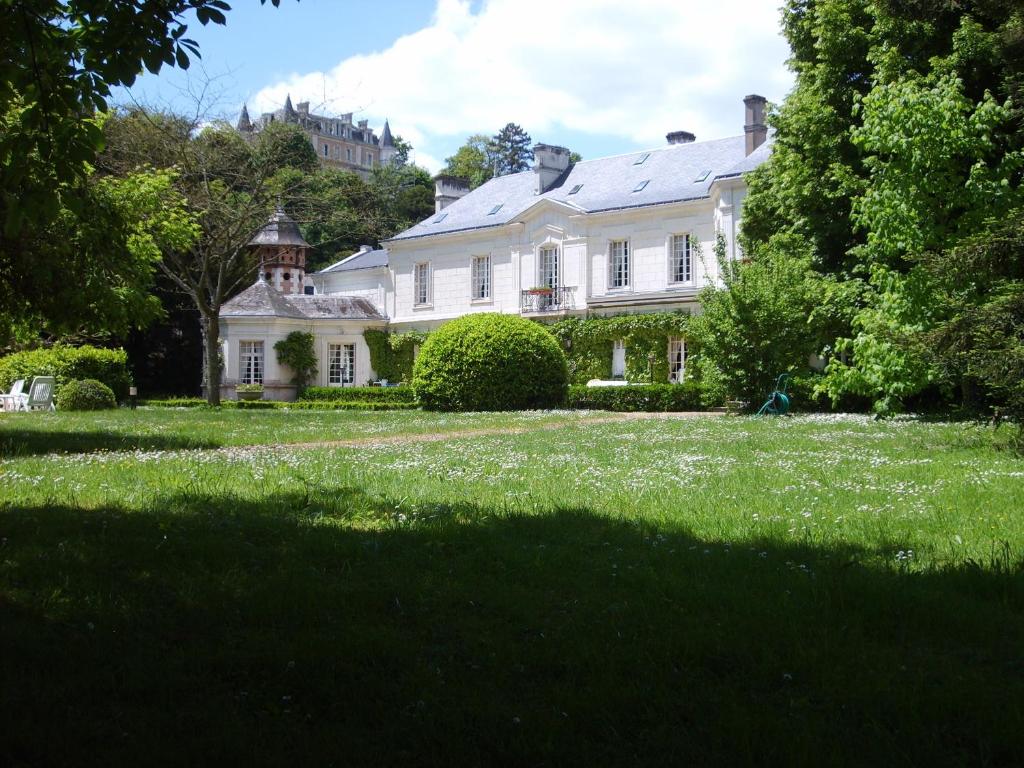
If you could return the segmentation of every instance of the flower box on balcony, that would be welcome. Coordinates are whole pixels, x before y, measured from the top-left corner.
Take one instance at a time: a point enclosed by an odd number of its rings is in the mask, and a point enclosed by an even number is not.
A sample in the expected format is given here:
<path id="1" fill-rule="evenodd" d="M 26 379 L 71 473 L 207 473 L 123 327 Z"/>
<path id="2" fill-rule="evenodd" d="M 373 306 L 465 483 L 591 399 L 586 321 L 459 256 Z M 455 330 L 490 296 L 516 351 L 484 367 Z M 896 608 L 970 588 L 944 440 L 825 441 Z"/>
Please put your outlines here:
<path id="1" fill-rule="evenodd" d="M 550 287 L 535 287 L 528 289 L 527 294 L 531 295 L 535 295 L 548 296 L 553 295 L 554 289 Z"/>

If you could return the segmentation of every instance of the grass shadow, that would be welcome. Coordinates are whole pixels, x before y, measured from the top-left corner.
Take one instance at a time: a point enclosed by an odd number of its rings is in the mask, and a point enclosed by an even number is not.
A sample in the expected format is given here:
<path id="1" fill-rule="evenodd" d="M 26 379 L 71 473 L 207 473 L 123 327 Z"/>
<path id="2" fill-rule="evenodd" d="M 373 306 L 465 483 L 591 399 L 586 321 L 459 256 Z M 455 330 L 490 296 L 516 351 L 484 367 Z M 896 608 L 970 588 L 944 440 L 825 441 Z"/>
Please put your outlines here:
<path id="1" fill-rule="evenodd" d="M 871 554 L 858 549 L 702 541 L 677 528 L 652 528 L 579 508 L 528 516 L 470 504 L 407 504 L 349 488 L 267 495 L 258 505 L 229 496 L 169 495 L 145 506 L 83 510 L 59 505 L 0 509 L 0 664 L 5 762 L 16 765 L 245 764 L 258 765 L 663 765 L 667 764 L 1010 765 L 1024 762 L 1024 570 L 1010 559 L 925 573 L 867 566 Z"/>

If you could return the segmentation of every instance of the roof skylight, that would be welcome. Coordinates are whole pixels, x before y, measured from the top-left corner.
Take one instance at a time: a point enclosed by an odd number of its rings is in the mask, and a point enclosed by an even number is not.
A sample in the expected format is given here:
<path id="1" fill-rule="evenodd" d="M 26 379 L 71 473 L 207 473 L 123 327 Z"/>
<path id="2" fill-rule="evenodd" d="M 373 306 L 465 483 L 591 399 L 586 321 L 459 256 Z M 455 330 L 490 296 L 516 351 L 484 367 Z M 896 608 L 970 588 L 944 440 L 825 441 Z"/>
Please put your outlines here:
<path id="1" fill-rule="evenodd" d="M 579 192 L 583 185 L 584 184 L 578 184 L 571 188 L 571 189 L 568 194 L 570 195 L 574 195 Z"/>
<path id="2" fill-rule="evenodd" d="M 644 153 L 638 157 L 638 158 L 634 163 L 634 165 L 641 165 L 647 160 L 651 153 Z"/>
<path id="3" fill-rule="evenodd" d="M 632 192 L 640 192 L 648 185 L 650 180 L 644 180 L 640 182 L 633 188 Z"/>
<path id="4" fill-rule="evenodd" d="M 503 204 L 497 204 L 489 211 L 488 215 L 493 215 L 497 213 L 503 206 Z"/>
<path id="5" fill-rule="evenodd" d="M 440 223 L 444 221 L 448 214 L 447 212 L 444 212 L 433 221 L 433 223 Z"/>
<path id="6" fill-rule="evenodd" d="M 694 182 L 702 182 L 706 180 L 711 173 L 710 169 L 701 172 L 694 180 Z"/>

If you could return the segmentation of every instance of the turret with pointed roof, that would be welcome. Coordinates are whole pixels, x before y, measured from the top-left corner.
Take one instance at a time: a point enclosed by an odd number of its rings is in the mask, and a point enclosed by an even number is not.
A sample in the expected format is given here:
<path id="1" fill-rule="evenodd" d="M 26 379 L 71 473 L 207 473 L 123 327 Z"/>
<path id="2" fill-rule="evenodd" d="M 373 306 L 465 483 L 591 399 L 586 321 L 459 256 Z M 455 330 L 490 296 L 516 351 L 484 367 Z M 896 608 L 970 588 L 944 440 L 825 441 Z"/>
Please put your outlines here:
<path id="1" fill-rule="evenodd" d="M 297 114 L 293 107 L 291 99 L 289 93 L 286 97 L 286 101 L 284 107 L 284 112 L 286 121 L 292 121 L 297 118 Z"/>
<path id="2" fill-rule="evenodd" d="M 237 131 L 247 133 L 252 132 L 252 125 L 249 114 L 247 109 L 247 105 L 244 104 L 236 126 Z"/>
<path id="3" fill-rule="evenodd" d="M 388 120 L 386 119 L 379 141 L 380 159 L 381 165 L 387 166 L 393 164 L 394 158 L 397 152 L 393 139 Z"/>

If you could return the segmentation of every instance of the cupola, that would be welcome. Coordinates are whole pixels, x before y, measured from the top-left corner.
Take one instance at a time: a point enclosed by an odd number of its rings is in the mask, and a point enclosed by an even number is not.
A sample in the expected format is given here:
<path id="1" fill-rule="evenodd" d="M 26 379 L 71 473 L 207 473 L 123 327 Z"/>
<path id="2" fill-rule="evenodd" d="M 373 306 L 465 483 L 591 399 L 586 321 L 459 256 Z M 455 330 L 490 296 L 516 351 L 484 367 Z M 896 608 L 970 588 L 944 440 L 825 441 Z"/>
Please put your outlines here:
<path id="1" fill-rule="evenodd" d="M 310 246 L 303 238 L 295 221 L 285 213 L 279 205 L 267 222 L 256 234 L 248 244 L 255 254 L 259 265 L 258 280 L 263 280 L 283 294 L 304 294 L 305 265 Z"/>

